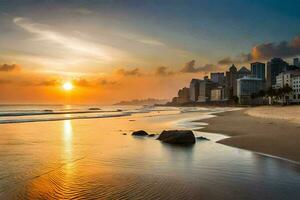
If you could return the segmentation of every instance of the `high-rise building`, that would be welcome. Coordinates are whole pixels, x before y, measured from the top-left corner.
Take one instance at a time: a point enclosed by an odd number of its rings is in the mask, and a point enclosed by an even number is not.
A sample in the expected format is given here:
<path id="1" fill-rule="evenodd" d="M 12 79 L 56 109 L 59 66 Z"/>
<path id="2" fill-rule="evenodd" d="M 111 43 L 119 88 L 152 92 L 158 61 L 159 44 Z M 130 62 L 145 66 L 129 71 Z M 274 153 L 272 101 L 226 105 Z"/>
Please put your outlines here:
<path id="1" fill-rule="evenodd" d="M 245 67 L 244 66 L 240 68 L 237 73 L 238 73 L 237 76 L 237 78 L 242 78 L 246 76 L 249 76 L 251 73 L 251 71 Z"/>
<path id="2" fill-rule="evenodd" d="M 235 97 L 237 93 L 236 91 L 237 85 L 236 81 L 238 76 L 237 69 L 234 64 L 233 64 L 226 73 L 226 79 L 225 77 L 226 82 L 225 87 L 226 87 L 225 92 L 226 90 L 226 95 L 225 93 L 226 98 L 231 99 L 234 95 Z"/>
<path id="3" fill-rule="evenodd" d="M 251 97 L 253 94 L 257 93 L 261 90 L 263 89 L 263 83 L 262 79 L 254 77 L 244 77 L 237 80 L 237 95 L 239 99 L 239 103 L 242 104 L 252 104 L 253 100 Z"/>
<path id="4" fill-rule="evenodd" d="M 267 64 L 267 86 L 268 88 L 271 87 L 276 84 L 276 76 L 282 72 L 287 70 L 289 64 L 280 58 L 274 58 L 272 59 Z"/>
<path id="5" fill-rule="evenodd" d="M 294 58 L 293 61 L 293 65 L 297 67 L 300 67 L 300 65 L 299 58 Z"/>
<path id="6" fill-rule="evenodd" d="M 199 95 L 199 84 L 200 80 L 198 79 L 192 79 L 190 83 L 190 89 L 189 87 L 190 95 L 190 100 L 193 102 L 197 102 Z"/>
<path id="7" fill-rule="evenodd" d="M 217 72 L 213 73 L 210 73 L 211 81 L 215 83 L 219 83 L 217 84 L 222 85 L 224 84 L 225 76 L 223 72 Z"/>
<path id="8" fill-rule="evenodd" d="M 255 62 L 253 63 L 251 63 L 251 73 L 252 77 L 254 77 L 262 79 L 264 82 L 265 78 L 265 63 Z"/>
<path id="9" fill-rule="evenodd" d="M 205 102 L 210 101 L 211 95 L 211 90 L 216 87 L 217 87 L 218 84 L 213 82 L 212 81 L 208 79 L 203 79 L 205 80 L 200 80 L 199 85 L 199 96 L 197 101 L 200 102 Z"/>
<path id="10" fill-rule="evenodd" d="M 183 88 L 178 91 L 178 95 L 177 102 L 178 104 L 182 104 L 190 102 L 190 92 L 189 88 L 183 87 L 185 88 Z"/>

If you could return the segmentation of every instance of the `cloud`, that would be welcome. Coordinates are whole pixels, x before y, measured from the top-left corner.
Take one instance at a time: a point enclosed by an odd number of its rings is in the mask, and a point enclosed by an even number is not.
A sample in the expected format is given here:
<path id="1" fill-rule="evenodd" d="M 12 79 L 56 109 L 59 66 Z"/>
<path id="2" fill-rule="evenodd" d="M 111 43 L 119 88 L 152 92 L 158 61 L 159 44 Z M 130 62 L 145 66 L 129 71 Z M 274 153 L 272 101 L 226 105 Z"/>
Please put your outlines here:
<path id="1" fill-rule="evenodd" d="M 99 79 L 99 84 L 102 85 L 114 85 L 118 83 L 115 81 L 109 81 L 105 79 L 101 79 L 100 81 Z"/>
<path id="2" fill-rule="evenodd" d="M 3 64 L 1 65 L 0 66 L 0 71 L 5 72 L 16 71 L 20 70 L 20 67 L 18 65 L 14 64 Z"/>
<path id="3" fill-rule="evenodd" d="M 91 83 L 87 80 L 83 78 L 80 78 L 72 80 L 72 82 L 75 86 L 84 87 L 90 87 L 91 85 Z"/>
<path id="4" fill-rule="evenodd" d="M 176 74 L 172 71 L 168 71 L 168 68 L 163 66 L 159 66 L 161 67 L 157 67 L 155 73 L 155 75 L 162 76 L 168 76 Z"/>
<path id="5" fill-rule="evenodd" d="M 223 65 L 228 65 L 233 63 L 234 61 L 229 57 L 225 57 L 227 58 L 224 58 L 218 61 L 218 64 Z"/>
<path id="6" fill-rule="evenodd" d="M 71 12 L 71 13 L 83 15 L 89 15 L 93 13 L 94 12 L 86 8 L 77 8 L 69 11 Z"/>
<path id="7" fill-rule="evenodd" d="M 138 40 L 138 42 L 140 42 L 144 44 L 155 46 L 166 46 L 164 43 L 158 40 L 145 38 L 143 39 Z"/>
<path id="8" fill-rule="evenodd" d="M 111 60 L 111 57 L 106 54 L 102 48 L 94 43 L 88 42 L 77 38 L 64 35 L 54 30 L 53 30 L 48 26 L 44 24 L 42 24 L 36 23 L 31 21 L 26 18 L 20 17 L 15 17 L 13 20 L 14 23 L 25 30 L 37 36 L 37 41 L 41 42 L 42 41 L 50 43 L 65 49 L 72 52 L 80 55 L 90 59 L 99 60 Z"/>
<path id="9" fill-rule="evenodd" d="M 181 72 L 186 73 L 193 73 L 197 72 L 197 69 L 195 67 L 195 60 L 191 60 L 193 61 L 190 61 L 187 63 L 185 65 L 182 69 Z"/>
<path id="10" fill-rule="evenodd" d="M 140 68 L 134 68 L 136 69 L 129 70 L 121 69 L 117 70 L 117 73 L 124 76 L 138 76 L 142 75 L 139 69 Z"/>
<path id="11" fill-rule="evenodd" d="M 180 72 L 185 73 L 196 73 L 201 72 L 214 71 L 219 70 L 219 67 L 215 66 L 217 65 L 211 64 L 206 64 L 203 66 L 195 67 L 196 60 L 192 60 L 185 64 L 185 65 L 180 71 Z"/>
<path id="12" fill-rule="evenodd" d="M 288 58 L 300 55 L 300 36 L 296 36 L 295 38 L 290 41 L 282 41 L 278 43 L 265 43 L 259 44 L 253 47 L 249 53 L 241 54 L 232 59 L 233 58 L 227 57 L 218 61 L 218 64 L 222 65 L 226 65 L 236 63 L 240 64 L 245 63 L 247 63 L 255 61 L 263 61 L 268 60 L 274 57 Z"/>
<path id="13" fill-rule="evenodd" d="M 0 85 L 4 84 L 8 84 L 12 82 L 9 80 L 4 79 L 0 79 Z"/>
<path id="14" fill-rule="evenodd" d="M 39 86 L 56 86 L 61 84 L 61 81 L 54 79 L 50 79 L 52 80 L 45 80 L 38 83 L 36 84 Z"/>
<path id="15" fill-rule="evenodd" d="M 252 50 L 250 54 L 246 54 L 246 59 L 251 60 L 264 60 L 269 59 L 273 57 L 278 57 L 287 58 L 299 55 L 300 53 L 300 36 L 296 37 L 290 41 L 283 41 L 279 43 L 264 43 L 256 46 L 252 48 Z"/>

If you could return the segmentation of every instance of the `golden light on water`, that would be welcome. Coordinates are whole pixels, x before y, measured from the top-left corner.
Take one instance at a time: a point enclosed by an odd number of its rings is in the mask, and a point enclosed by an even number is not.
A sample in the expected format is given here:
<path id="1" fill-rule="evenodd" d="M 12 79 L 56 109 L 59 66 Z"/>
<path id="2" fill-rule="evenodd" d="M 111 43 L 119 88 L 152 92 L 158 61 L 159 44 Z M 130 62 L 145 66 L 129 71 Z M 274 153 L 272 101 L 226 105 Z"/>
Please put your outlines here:
<path id="1" fill-rule="evenodd" d="M 64 83 L 62 87 L 63 87 L 64 90 L 69 91 L 73 89 L 73 86 L 71 82 L 67 82 L 65 83 Z"/>

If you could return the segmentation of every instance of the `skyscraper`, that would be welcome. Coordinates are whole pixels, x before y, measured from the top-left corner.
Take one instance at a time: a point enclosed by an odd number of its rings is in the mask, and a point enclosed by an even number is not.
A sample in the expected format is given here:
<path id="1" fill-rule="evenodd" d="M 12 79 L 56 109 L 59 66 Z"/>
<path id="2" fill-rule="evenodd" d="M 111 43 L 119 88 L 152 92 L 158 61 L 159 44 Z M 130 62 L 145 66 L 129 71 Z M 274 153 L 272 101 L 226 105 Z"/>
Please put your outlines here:
<path id="1" fill-rule="evenodd" d="M 276 76 L 280 73 L 286 70 L 288 67 L 289 66 L 287 62 L 286 62 L 280 58 L 274 58 L 272 59 L 267 64 L 267 87 L 271 87 L 276 84 Z"/>
<path id="2" fill-rule="evenodd" d="M 294 58 L 293 61 L 293 65 L 299 67 L 300 67 L 299 58 Z"/>
<path id="3" fill-rule="evenodd" d="M 190 100 L 193 102 L 197 102 L 199 95 L 199 84 L 200 80 L 196 79 L 192 79 L 190 83 Z"/>
<path id="4" fill-rule="evenodd" d="M 228 69 L 230 70 L 226 72 L 226 98 L 230 99 L 234 96 L 236 96 L 237 92 L 237 75 L 238 77 L 237 71 L 237 67 L 236 69 L 235 65 L 233 65 Z"/>
<path id="5" fill-rule="evenodd" d="M 253 63 L 251 63 L 251 75 L 254 77 L 262 79 L 264 82 L 265 78 L 265 63 L 255 62 Z"/>

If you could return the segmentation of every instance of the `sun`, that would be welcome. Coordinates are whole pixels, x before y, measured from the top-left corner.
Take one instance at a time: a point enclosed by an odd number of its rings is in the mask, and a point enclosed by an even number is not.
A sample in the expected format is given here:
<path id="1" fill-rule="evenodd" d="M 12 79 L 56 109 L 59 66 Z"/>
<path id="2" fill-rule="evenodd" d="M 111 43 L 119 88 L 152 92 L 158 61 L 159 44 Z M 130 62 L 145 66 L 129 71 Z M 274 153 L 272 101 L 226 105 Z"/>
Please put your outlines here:
<path id="1" fill-rule="evenodd" d="M 73 89 L 73 86 L 71 82 L 65 82 L 62 87 L 63 87 L 64 90 L 69 91 Z"/>

